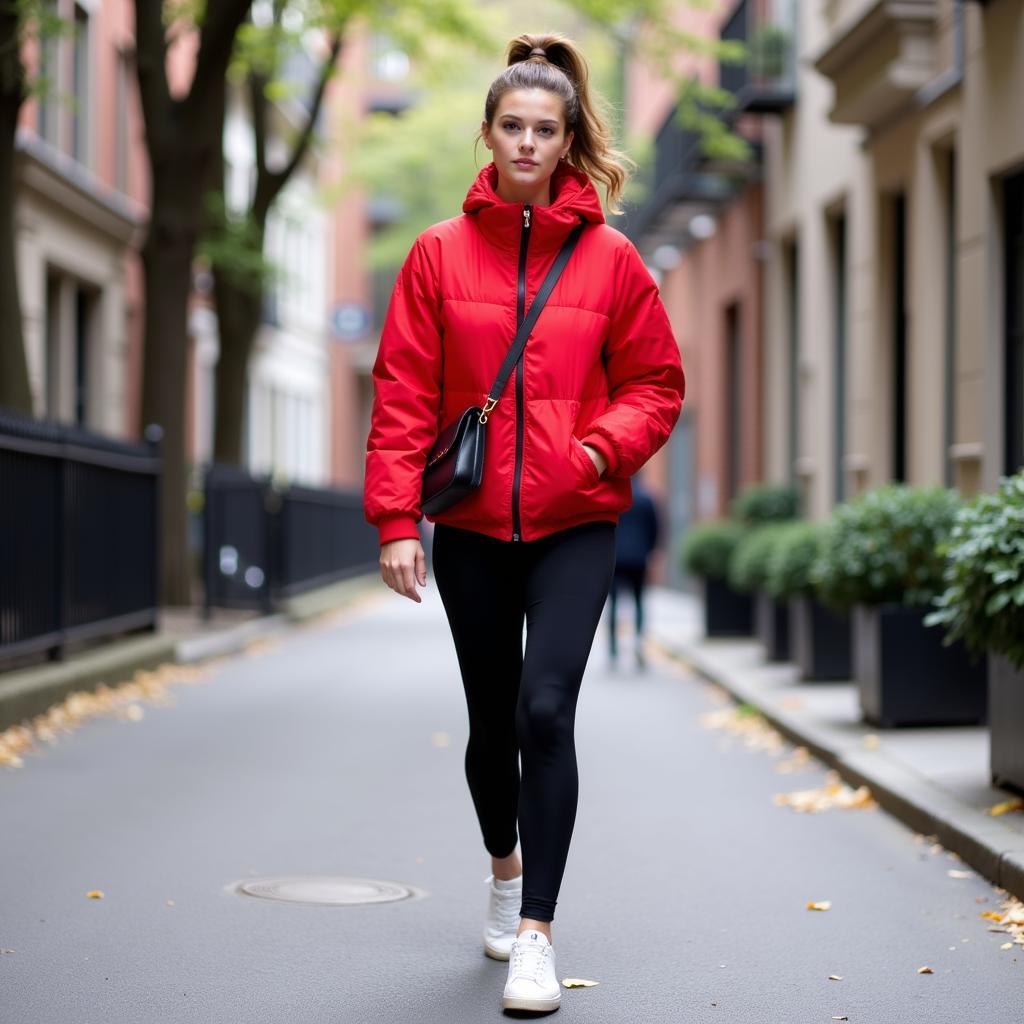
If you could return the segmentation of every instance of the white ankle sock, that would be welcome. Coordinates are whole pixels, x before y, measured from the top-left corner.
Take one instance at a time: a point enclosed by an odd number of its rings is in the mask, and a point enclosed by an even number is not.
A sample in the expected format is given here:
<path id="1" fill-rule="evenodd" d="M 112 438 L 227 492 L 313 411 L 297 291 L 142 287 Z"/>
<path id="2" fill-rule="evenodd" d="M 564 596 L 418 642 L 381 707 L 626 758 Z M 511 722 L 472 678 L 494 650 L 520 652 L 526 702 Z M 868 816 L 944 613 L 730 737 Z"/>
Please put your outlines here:
<path id="1" fill-rule="evenodd" d="M 515 878 L 506 880 L 494 878 L 493 881 L 494 886 L 498 889 L 507 890 L 509 889 L 520 888 L 522 884 L 522 876 L 521 874 Z"/>

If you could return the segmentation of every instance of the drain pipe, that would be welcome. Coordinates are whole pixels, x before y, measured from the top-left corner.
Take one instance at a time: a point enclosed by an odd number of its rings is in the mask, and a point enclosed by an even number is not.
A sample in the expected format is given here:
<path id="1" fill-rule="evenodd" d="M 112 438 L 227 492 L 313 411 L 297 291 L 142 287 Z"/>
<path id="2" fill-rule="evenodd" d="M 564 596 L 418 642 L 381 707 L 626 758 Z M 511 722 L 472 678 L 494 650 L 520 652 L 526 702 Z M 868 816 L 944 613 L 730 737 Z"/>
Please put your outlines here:
<path id="1" fill-rule="evenodd" d="M 913 96 L 912 103 L 914 108 L 925 107 L 933 103 L 952 89 L 961 84 L 963 77 L 965 48 L 963 0 L 954 0 L 952 15 L 953 43 L 953 65 L 932 81 L 921 87 Z"/>

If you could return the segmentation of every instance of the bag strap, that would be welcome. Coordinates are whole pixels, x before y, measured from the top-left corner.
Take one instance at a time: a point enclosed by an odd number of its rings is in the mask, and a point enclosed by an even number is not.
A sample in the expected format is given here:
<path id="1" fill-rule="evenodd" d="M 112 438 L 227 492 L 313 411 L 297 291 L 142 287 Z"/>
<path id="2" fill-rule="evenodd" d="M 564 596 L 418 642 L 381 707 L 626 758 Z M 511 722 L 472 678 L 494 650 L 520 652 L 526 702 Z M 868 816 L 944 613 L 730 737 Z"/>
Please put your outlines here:
<path id="1" fill-rule="evenodd" d="M 581 217 L 580 222 L 569 234 L 548 271 L 530 307 L 502 364 L 480 416 L 480 423 L 486 423 L 489 414 L 496 405 L 500 395 L 506 385 L 514 365 L 522 352 L 528 337 L 556 283 L 571 255 L 586 224 L 586 220 Z"/>

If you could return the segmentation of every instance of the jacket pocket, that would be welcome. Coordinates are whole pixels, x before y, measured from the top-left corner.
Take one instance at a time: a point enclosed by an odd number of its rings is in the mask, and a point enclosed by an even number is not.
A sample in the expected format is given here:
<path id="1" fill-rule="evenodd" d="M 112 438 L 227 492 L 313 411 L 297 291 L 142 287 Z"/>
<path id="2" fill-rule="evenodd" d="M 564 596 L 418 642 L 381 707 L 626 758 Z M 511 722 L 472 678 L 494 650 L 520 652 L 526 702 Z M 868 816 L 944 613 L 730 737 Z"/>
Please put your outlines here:
<path id="1" fill-rule="evenodd" d="M 584 468 L 584 480 L 590 484 L 596 484 L 601 477 L 596 464 L 587 452 L 579 438 L 573 433 L 570 437 L 570 451 L 573 458 L 578 462 L 582 463 Z"/>

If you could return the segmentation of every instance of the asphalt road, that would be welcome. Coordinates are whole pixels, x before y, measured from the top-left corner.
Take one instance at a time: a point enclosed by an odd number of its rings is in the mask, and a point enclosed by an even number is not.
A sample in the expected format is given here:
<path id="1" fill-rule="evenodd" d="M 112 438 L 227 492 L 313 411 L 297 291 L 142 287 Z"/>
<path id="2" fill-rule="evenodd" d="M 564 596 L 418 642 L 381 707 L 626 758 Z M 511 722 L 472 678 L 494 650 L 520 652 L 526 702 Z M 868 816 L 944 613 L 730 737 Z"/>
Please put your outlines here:
<path id="1" fill-rule="evenodd" d="M 24 767 L 0 769 L 0 947 L 1 1022 L 15 1024 L 301 1024 L 376 1021 L 433 1024 L 511 1019 L 499 1006 L 507 966 L 484 957 L 480 939 L 489 868 L 462 771 L 468 724 L 450 636 L 432 584 L 421 606 L 385 591 L 346 617 L 292 633 L 260 651 L 222 661 L 202 684 L 173 686 L 174 706 L 146 706 L 140 721 L 98 718 L 25 758 Z M 581 694 L 576 724 L 581 803 L 553 929 L 558 975 L 597 980 L 595 987 L 563 989 L 560 1021 L 810 1024 L 844 1018 L 855 1024 L 1010 1024 L 1024 1019 L 1024 949 L 1001 950 L 1008 936 L 989 932 L 979 911 L 997 908 L 999 897 L 984 879 L 948 875 L 962 866 L 879 809 L 800 814 L 772 802 L 773 794 L 822 784 L 822 767 L 790 775 L 775 771 L 775 757 L 701 724 L 701 714 L 719 707 L 708 687 L 662 658 L 638 675 L 624 640 L 623 668 L 610 672 L 602 622 Z M 234 891 L 246 878 L 339 875 L 398 881 L 423 890 L 419 898 L 365 906 L 314 906 L 263 900 Z M 832 901 L 828 912 L 808 911 L 808 901 Z"/>

